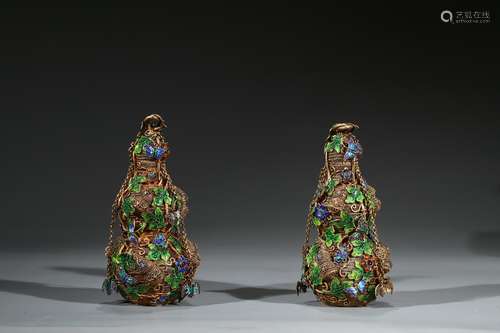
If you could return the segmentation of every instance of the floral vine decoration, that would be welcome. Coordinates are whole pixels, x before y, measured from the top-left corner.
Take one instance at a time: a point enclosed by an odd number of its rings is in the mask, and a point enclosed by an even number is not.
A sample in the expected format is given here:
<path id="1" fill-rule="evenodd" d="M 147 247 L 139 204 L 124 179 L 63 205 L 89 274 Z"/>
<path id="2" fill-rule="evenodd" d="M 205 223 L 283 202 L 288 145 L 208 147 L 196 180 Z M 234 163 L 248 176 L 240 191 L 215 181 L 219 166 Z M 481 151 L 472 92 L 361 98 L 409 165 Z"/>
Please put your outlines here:
<path id="1" fill-rule="evenodd" d="M 349 204 L 356 203 L 362 203 L 365 198 L 365 197 L 359 186 L 353 185 L 349 185 L 346 189 L 347 193 L 348 193 L 345 200 L 345 203 Z"/>
<path id="2" fill-rule="evenodd" d="M 375 290 L 382 296 L 392 291 L 392 283 L 385 275 L 390 264 L 380 267 L 381 262 L 389 257 L 383 253 L 384 247 L 379 241 L 375 226 L 375 216 L 380 206 L 380 202 L 375 195 L 375 190 L 366 184 L 358 164 L 358 158 L 363 152 L 362 146 L 352 133 L 358 126 L 351 123 L 337 123 L 332 126 L 323 148 L 325 163 L 321 170 L 318 185 L 309 206 L 305 241 L 303 248 L 303 268 L 301 278 L 297 283 L 297 294 L 311 288 L 320 301 L 328 305 L 345 306 L 363 306 L 376 297 Z M 310 223 L 317 227 L 317 240 L 309 247 L 311 228 Z"/>
<path id="3" fill-rule="evenodd" d="M 160 207 L 156 207 L 153 212 L 143 212 L 141 215 L 144 221 L 147 225 L 148 229 L 153 230 L 161 229 L 162 228 L 166 227 L 165 219 L 163 213 L 162 209 Z"/>
<path id="4" fill-rule="evenodd" d="M 166 151 L 163 147 L 159 146 L 155 146 L 150 138 L 146 136 L 140 136 L 137 140 L 134 146 L 133 153 L 137 155 L 144 153 L 147 157 L 152 158 L 158 160 L 162 159 Z"/>
<path id="5" fill-rule="evenodd" d="M 181 189 L 173 184 L 163 161 L 168 155 L 168 144 L 161 131 L 166 125 L 161 116 L 154 114 L 144 118 L 139 134 L 134 140 L 129 151 L 130 163 L 129 170 L 112 206 L 113 212 L 110 224 L 110 236 L 105 252 L 108 259 L 106 277 L 103 283 L 103 290 L 109 295 L 113 289 L 118 292 L 127 300 L 135 304 L 147 305 L 168 304 L 179 302 L 186 296 L 191 297 L 200 291 L 199 285 L 192 280 L 199 263 L 199 257 L 195 244 L 188 240 L 183 223 L 187 212 L 187 197 Z M 122 231 L 121 238 L 115 242 L 111 234 L 117 217 L 120 221 Z"/>
<path id="6" fill-rule="evenodd" d="M 130 180 L 128 187 L 129 190 L 135 193 L 139 193 L 141 190 L 141 184 L 145 182 L 146 181 L 146 177 L 141 175 L 139 175 L 132 177 Z"/>
<path id="7" fill-rule="evenodd" d="M 331 136 L 330 140 L 326 143 L 324 148 L 325 152 L 336 151 L 334 152 L 340 153 L 342 148 L 343 140 L 343 139 L 342 135 L 338 134 L 334 134 L 336 135 Z"/>
<path id="8" fill-rule="evenodd" d="M 149 250 L 147 258 L 150 260 L 154 261 L 161 260 L 159 259 L 166 261 L 170 258 L 170 254 L 167 248 L 167 244 L 165 236 L 163 233 L 158 233 L 153 240 L 153 242 L 148 245 Z"/>

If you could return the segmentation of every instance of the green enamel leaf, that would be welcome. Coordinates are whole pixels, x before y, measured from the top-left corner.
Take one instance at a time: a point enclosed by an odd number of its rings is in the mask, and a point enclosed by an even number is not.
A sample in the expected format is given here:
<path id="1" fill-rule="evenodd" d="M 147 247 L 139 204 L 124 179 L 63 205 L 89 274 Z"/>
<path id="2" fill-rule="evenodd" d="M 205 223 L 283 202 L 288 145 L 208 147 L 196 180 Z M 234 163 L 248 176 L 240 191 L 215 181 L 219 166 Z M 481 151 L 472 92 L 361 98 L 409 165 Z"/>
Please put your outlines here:
<path id="1" fill-rule="evenodd" d="M 167 249 L 161 246 L 158 246 L 154 244 L 150 243 L 148 246 L 149 249 L 147 257 L 149 260 L 156 261 L 161 259 L 166 261 L 170 258 L 170 254 Z"/>
<path id="2" fill-rule="evenodd" d="M 327 142 L 325 145 L 324 150 L 325 152 L 329 152 L 334 150 L 334 146 L 332 142 Z"/>
<path id="3" fill-rule="evenodd" d="M 344 290 L 348 288 L 353 287 L 353 281 L 344 281 L 343 280 L 342 285 L 344 289 Z"/>
<path id="4" fill-rule="evenodd" d="M 359 187 L 357 186 L 353 186 L 351 185 L 346 188 L 348 195 L 346 196 L 345 203 L 351 204 L 356 202 L 361 203 L 364 201 L 365 197 L 363 193 Z"/>
<path id="5" fill-rule="evenodd" d="M 363 249 L 366 254 L 371 255 L 373 254 L 373 249 L 374 243 L 370 240 L 366 240 L 366 241 L 363 246 Z"/>
<path id="6" fill-rule="evenodd" d="M 137 230 L 138 233 L 142 232 L 145 228 L 147 225 L 147 223 L 145 222 L 140 222 L 140 225 L 138 229 Z"/>
<path id="7" fill-rule="evenodd" d="M 364 302 L 368 302 L 370 299 L 369 295 L 361 294 L 360 293 L 357 297 L 359 301 Z"/>
<path id="8" fill-rule="evenodd" d="M 340 280 L 336 277 L 332 279 L 330 286 L 330 293 L 334 296 L 339 299 L 341 299 L 345 298 L 346 294 L 345 293 L 344 288 Z"/>
<path id="9" fill-rule="evenodd" d="M 352 240 L 351 243 L 354 247 L 353 252 L 352 251 L 353 256 L 362 256 L 363 254 L 372 255 L 373 253 L 374 242 L 369 239 L 366 239 L 362 240 L 356 239 L 357 240 Z"/>
<path id="10" fill-rule="evenodd" d="M 364 270 L 361 268 L 355 267 L 348 275 L 349 279 L 351 279 L 357 281 L 361 280 L 363 278 L 364 274 Z"/>
<path id="11" fill-rule="evenodd" d="M 343 229 L 344 229 L 344 233 L 346 233 L 346 234 L 351 232 L 351 231 L 355 229 L 355 226 L 353 222 L 348 223 L 344 224 Z"/>
<path id="12" fill-rule="evenodd" d="M 321 225 L 321 220 L 317 219 L 319 218 L 313 217 L 312 221 L 314 225 L 318 226 Z"/>
<path id="13" fill-rule="evenodd" d="M 332 228 L 328 228 L 325 232 L 325 244 L 328 246 L 326 247 L 331 247 L 333 245 L 334 231 Z"/>
<path id="14" fill-rule="evenodd" d="M 131 255 L 127 253 L 123 253 L 121 254 L 120 255 L 120 263 L 124 269 L 128 271 L 133 270 L 136 268 L 136 263 L 132 255 Z"/>
<path id="15" fill-rule="evenodd" d="M 350 194 L 349 194 L 346 196 L 345 203 L 350 204 L 355 203 L 356 201 L 354 197 Z"/>
<path id="16" fill-rule="evenodd" d="M 166 276 L 164 280 L 170 287 L 170 288 L 174 290 L 179 288 L 180 283 L 184 278 L 184 274 L 180 272 L 175 272 L 175 271 L 170 274 L 171 275 Z"/>
<path id="17" fill-rule="evenodd" d="M 128 188 L 133 192 L 138 193 L 141 191 L 141 184 L 146 181 L 146 177 L 144 176 L 135 176 L 130 180 Z"/>
<path id="18" fill-rule="evenodd" d="M 356 240 L 352 240 L 351 243 L 353 246 L 357 247 L 362 245 L 363 243 L 363 241 L 362 240 L 354 239 Z"/>
<path id="19" fill-rule="evenodd" d="M 151 223 L 154 219 L 154 214 L 147 212 L 143 212 L 141 215 L 143 219 L 147 224 Z"/>
<path id="20" fill-rule="evenodd" d="M 333 136 L 331 141 L 333 145 L 334 150 L 338 153 L 340 153 L 342 146 L 342 136 L 337 134 Z"/>
<path id="21" fill-rule="evenodd" d="M 364 196 L 361 190 L 358 190 L 356 193 L 355 199 L 358 203 L 362 203 L 365 197 Z"/>
<path id="22" fill-rule="evenodd" d="M 134 213 L 135 209 L 133 205 L 133 202 L 131 198 L 129 197 L 127 197 L 123 199 L 122 206 L 122 210 L 125 216 L 129 216 Z"/>
<path id="23" fill-rule="evenodd" d="M 326 185 L 326 191 L 328 194 L 332 194 L 332 193 L 337 185 L 338 185 L 338 181 L 334 179 L 329 179 L 329 180 Z"/>
<path id="24" fill-rule="evenodd" d="M 148 285 L 140 284 L 139 285 L 131 286 L 127 287 L 127 293 L 133 300 L 138 299 L 140 295 L 146 293 L 149 289 Z"/>
<path id="25" fill-rule="evenodd" d="M 163 202 L 163 200 L 161 198 L 157 197 L 156 196 L 153 200 L 153 205 L 156 206 L 162 206 Z"/>
<path id="26" fill-rule="evenodd" d="M 348 193 L 345 200 L 345 203 L 352 204 L 357 202 L 362 203 L 365 198 L 362 191 L 360 190 L 358 186 L 354 186 L 352 184 L 351 186 L 347 186 L 347 193 Z"/>
<path id="27" fill-rule="evenodd" d="M 353 220 L 352 216 L 347 213 L 348 212 L 342 211 L 340 213 L 340 218 L 342 222 L 352 222 Z"/>
<path id="28" fill-rule="evenodd" d="M 341 242 L 342 238 L 341 234 L 337 234 L 339 233 L 333 235 L 333 239 L 332 239 L 335 244 L 337 245 Z"/>
<path id="29" fill-rule="evenodd" d="M 318 253 L 319 249 L 318 245 L 317 244 L 313 244 L 315 245 L 311 246 L 309 250 L 307 255 L 306 256 L 306 261 L 309 266 L 314 260 Z"/>
<path id="30" fill-rule="evenodd" d="M 153 230 L 162 228 L 166 226 L 163 214 L 160 208 L 156 208 L 154 212 L 154 213 L 147 212 L 143 212 L 141 215 L 143 219 L 147 225 L 149 229 Z"/>
<path id="31" fill-rule="evenodd" d="M 347 213 L 341 210 L 340 215 L 340 220 L 334 221 L 334 226 L 340 229 L 343 229 L 346 234 L 351 232 L 351 231 L 355 229 L 355 225 L 352 216 L 351 216 Z"/>
<path id="32" fill-rule="evenodd" d="M 364 252 L 362 248 L 358 247 L 354 248 L 353 247 L 352 254 L 352 255 L 356 257 L 361 256 L 362 256 Z"/>
<path id="33" fill-rule="evenodd" d="M 332 137 L 330 141 L 326 143 L 324 148 L 325 152 L 329 152 L 334 150 L 338 153 L 340 153 L 342 146 L 342 136 L 337 134 L 333 136 Z"/>
<path id="34" fill-rule="evenodd" d="M 151 143 L 151 141 L 148 137 L 144 136 L 140 136 L 137 140 L 137 141 L 134 147 L 134 154 L 141 154 L 145 145 Z"/>
<path id="35" fill-rule="evenodd" d="M 118 255 L 113 255 L 112 258 L 112 262 L 117 265 L 119 265 L 121 263 L 120 258 L 120 256 Z"/>
<path id="36" fill-rule="evenodd" d="M 319 266 L 315 265 L 317 266 L 313 266 L 310 271 L 309 276 L 310 281 L 313 287 L 316 286 L 320 285 L 322 283 L 322 279 L 320 275 L 321 270 Z"/>
<path id="37" fill-rule="evenodd" d="M 160 255 L 161 259 L 166 261 L 170 258 L 170 254 L 167 248 L 164 248 L 160 247 Z"/>
<path id="38" fill-rule="evenodd" d="M 154 214 L 156 218 L 163 218 L 163 212 L 160 207 L 156 207 L 154 211 Z"/>
<path id="39" fill-rule="evenodd" d="M 172 236 L 169 236 L 168 238 L 168 242 L 179 252 L 183 251 L 182 250 L 182 247 L 180 242 Z"/>
<path id="40" fill-rule="evenodd" d="M 325 232 L 325 245 L 326 243 L 327 247 L 331 247 L 334 244 L 338 245 L 342 239 L 342 238 L 341 234 L 335 233 L 334 234 L 334 230 L 331 226 L 331 228 L 328 228 Z"/>
<path id="41" fill-rule="evenodd" d="M 163 206 L 164 204 L 171 205 L 172 203 L 172 199 L 169 193 L 166 189 L 162 188 L 155 188 L 154 190 L 155 196 L 153 200 L 153 205 L 156 206 Z"/>
<path id="42" fill-rule="evenodd" d="M 160 259 L 161 255 L 161 253 L 156 249 L 150 249 L 148 252 L 147 259 L 154 261 L 156 261 Z"/>

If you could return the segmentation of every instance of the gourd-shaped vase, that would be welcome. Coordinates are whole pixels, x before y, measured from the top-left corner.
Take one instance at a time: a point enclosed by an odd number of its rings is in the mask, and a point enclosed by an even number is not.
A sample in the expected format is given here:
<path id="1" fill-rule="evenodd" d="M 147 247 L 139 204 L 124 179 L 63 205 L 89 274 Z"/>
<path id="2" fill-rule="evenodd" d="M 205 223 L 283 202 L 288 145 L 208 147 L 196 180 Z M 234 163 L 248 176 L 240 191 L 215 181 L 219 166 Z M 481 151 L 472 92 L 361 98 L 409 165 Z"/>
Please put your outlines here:
<path id="1" fill-rule="evenodd" d="M 130 302 L 143 305 L 169 304 L 180 301 L 187 296 L 192 296 L 199 292 L 199 285 L 192 280 L 200 261 L 196 245 L 187 238 L 184 223 L 188 210 L 186 194 L 178 187 L 173 184 L 166 167 L 166 160 L 169 155 L 169 146 L 161 132 L 166 123 L 159 115 L 153 114 L 144 119 L 137 137 L 133 140 L 129 149 L 130 163 L 127 175 L 117 195 L 112 207 L 112 219 L 110 227 L 110 240 L 105 252 L 108 260 L 107 276 L 103 284 L 103 290 L 110 295 L 114 289 Z M 113 223 L 116 219 L 120 222 L 121 236 L 117 241 L 113 240 Z"/>
<path id="2" fill-rule="evenodd" d="M 306 228 L 306 239 L 303 249 L 303 273 L 301 281 L 297 283 L 297 293 L 304 292 L 310 287 L 319 300 L 325 304 L 339 306 L 364 306 L 375 299 L 377 295 L 382 296 L 387 293 L 392 293 L 393 288 L 391 280 L 386 276 L 391 267 L 390 250 L 379 241 L 375 220 L 377 212 L 382 204 L 376 197 L 374 188 L 368 185 L 363 177 L 358 162 L 363 149 L 353 133 L 357 126 L 351 123 L 338 123 L 331 128 L 324 147 L 325 163 L 321 170 L 317 189 L 310 204 Z M 309 243 L 312 226 L 317 229 L 318 238 L 311 246 Z"/>

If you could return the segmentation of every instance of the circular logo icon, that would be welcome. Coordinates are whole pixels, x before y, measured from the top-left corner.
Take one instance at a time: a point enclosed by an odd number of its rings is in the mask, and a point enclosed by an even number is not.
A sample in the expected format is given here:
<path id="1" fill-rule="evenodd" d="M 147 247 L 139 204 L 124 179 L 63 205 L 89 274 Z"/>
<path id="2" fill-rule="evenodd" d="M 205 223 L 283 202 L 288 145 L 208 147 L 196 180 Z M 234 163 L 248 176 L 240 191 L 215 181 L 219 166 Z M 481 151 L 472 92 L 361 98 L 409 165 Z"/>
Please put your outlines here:
<path id="1" fill-rule="evenodd" d="M 452 22 L 453 20 L 453 15 L 451 11 L 447 10 L 443 10 L 441 13 L 441 20 L 446 23 Z"/>

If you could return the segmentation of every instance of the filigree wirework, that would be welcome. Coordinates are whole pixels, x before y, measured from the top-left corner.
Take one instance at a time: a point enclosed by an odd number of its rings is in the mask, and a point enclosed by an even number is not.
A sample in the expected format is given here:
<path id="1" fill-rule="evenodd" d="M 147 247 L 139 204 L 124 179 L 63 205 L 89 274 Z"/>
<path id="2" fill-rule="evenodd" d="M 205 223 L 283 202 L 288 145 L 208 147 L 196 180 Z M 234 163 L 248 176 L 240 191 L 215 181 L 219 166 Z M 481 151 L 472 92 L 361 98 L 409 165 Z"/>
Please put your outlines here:
<path id="1" fill-rule="evenodd" d="M 192 280 L 200 261 L 196 245 L 187 238 L 184 221 L 188 213 L 187 196 L 181 189 L 173 184 L 167 170 L 165 161 L 169 154 L 169 146 L 161 132 L 166 125 L 160 115 L 153 114 L 144 118 L 139 132 L 129 147 L 130 164 L 124 181 L 113 203 L 109 233 L 108 245 L 104 251 L 108 261 L 106 278 L 103 284 L 103 290 L 109 294 L 114 290 L 119 292 L 124 298 L 132 303 L 146 305 L 167 304 L 177 302 L 184 298 L 199 293 L 199 284 Z M 115 241 L 113 237 L 113 226 L 118 219 L 122 235 Z"/>
<path id="2" fill-rule="evenodd" d="M 325 304 L 339 306 L 364 306 L 378 296 L 382 296 L 393 291 L 393 285 L 390 278 L 386 276 L 392 266 L 389 249 L 379 240 L 375 219 L 381 204 L 375 195 L 375 189 L 367 184 L 361 173 L 358 161 L 362 151 L 360 143 L 352 133 L 358 126 L 351 123 L 338 123 L 331 128 L 324 147 L 325 165 L 321 168 L 317 189 L 310 204 L 306 224 L 306 235 L 302 253 L 303 257 L 303 272 L 301 280 L 297 284 L 297 293 L 311 288 L 319 300 Z M 312 225 L 316 227 L 318 235 L 317 239 L 311 246 L 310 242 Z"/>

